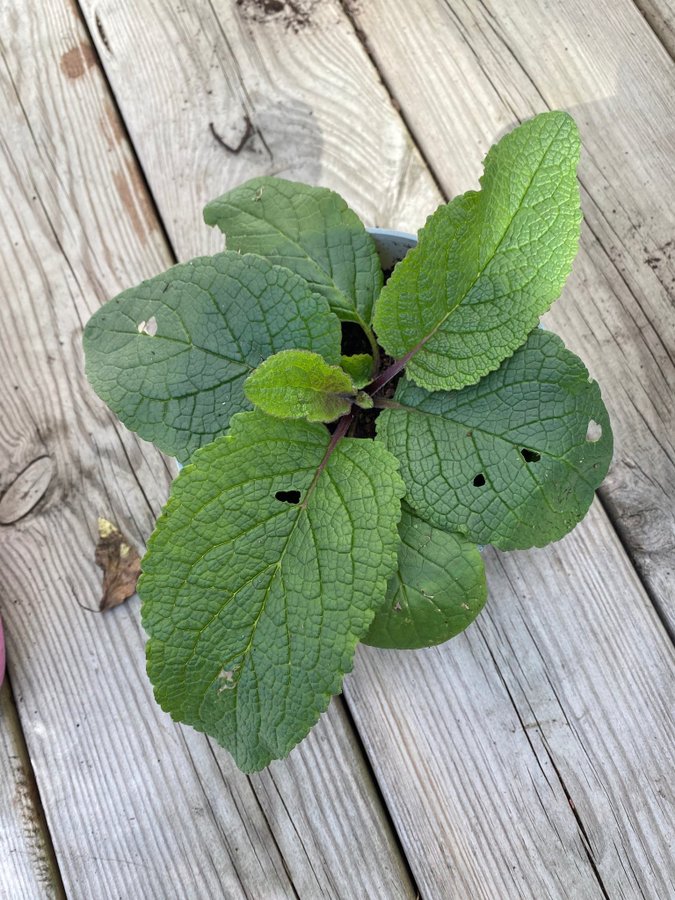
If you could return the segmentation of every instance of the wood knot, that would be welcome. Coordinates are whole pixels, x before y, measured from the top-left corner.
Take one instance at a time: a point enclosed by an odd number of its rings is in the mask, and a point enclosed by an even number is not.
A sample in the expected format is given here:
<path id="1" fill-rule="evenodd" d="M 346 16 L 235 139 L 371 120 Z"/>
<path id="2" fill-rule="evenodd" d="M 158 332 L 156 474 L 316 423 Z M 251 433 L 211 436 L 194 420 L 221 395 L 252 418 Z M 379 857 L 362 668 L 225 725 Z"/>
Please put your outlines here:
<path id="1" fill-rule="evenodd" d="M 54 461 L 48 456 L 41 456 L 32 461 L 14 480 L 0 497 L 0 525 L 10 525 L 25 517 L 37 504 L 46 492 L 54 474 Z"/>

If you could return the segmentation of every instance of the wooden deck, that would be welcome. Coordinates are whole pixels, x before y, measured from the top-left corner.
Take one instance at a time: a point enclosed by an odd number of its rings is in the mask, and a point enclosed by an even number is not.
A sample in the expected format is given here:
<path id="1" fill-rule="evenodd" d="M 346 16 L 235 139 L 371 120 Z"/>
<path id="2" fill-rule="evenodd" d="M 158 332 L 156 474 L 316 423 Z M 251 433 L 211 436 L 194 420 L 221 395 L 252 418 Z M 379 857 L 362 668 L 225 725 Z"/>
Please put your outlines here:
<path id="1" fill-rule="evenodd" d="M 69 0 L 15 1 L 0 10 L 0 182 L 2 217 L 0 240 L 0 608 L 8 638 L 9 680 L 0 691 L 0 898 L 7 898 L 345 898 L 499 900 L 507 898 L 675 898 L 674 726 L 675 540 L 675 7 L 672 0 Z M 254 175 L 274 174 L 333 187 L 371 224 L 414 231 L 443 198 L 476 186 L 482 156 L 494 139 L 521 119 L 548 108 L 565 108 L 577 118 L 585 146 L 580 172 L 585 220 L 581 252 L 567 290 L 546 321 L 585 359 L 602 386 L 616 435 L 615 463 L 587 519 L 566 539 L 543 551 L 487 555 L 491 594 L 487 610 L 466 634 L 439 648 L 401 655 L 362 647 L 345 689 L 310 736 L 289 758 L 250 778 L 238 773 L 225 752 L 201 735 L 173 724 L 155 705 L 147 682 L 137 599 L 105 615 L 94 614 L 101 581 L 94 560 L 97 516 L 111 519 L 141 548 L 167 495 L 172 465 L 118 424 L 85 384 L 81 346 L 82 324 L 104 299 L 179 260 L 220 248 L 220 238 L 200 224 L 203 202 Z"/>

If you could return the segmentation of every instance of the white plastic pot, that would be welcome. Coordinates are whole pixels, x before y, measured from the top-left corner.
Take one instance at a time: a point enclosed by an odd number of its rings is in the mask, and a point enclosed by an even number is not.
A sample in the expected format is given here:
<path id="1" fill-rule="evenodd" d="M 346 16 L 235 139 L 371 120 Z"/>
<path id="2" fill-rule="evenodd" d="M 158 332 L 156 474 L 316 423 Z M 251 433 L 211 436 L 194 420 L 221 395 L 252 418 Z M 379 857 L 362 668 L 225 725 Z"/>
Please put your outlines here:
<path id="1" fill-rule="evenodd" d="M 380 258 L 383 271 L 387 272 L 393 268 L 395 264 L 403 259 L 409 250 L 417 245 L 417 238 L 412 234 L 379 228 L 368 228 L 367 230 L 374 239 Z"/>

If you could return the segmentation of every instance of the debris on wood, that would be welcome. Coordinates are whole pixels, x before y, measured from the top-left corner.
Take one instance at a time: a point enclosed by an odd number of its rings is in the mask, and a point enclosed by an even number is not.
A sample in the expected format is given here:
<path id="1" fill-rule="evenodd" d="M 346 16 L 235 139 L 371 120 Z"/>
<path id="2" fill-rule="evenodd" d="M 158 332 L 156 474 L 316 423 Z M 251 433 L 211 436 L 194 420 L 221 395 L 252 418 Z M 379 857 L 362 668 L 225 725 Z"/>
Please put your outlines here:
<path id="1" fill-rule="evenodd" d="M 98 517 L 99 541 L 96 548 L 95 560 L 104 572 L 102 597 L 99 606 L 99 611 L 103 612 L 121 604 L 135 593 L 137 581 L 140 574 L 140 557 L 136 550 L 131 546 L 116 526 L 105 518 Z"/>

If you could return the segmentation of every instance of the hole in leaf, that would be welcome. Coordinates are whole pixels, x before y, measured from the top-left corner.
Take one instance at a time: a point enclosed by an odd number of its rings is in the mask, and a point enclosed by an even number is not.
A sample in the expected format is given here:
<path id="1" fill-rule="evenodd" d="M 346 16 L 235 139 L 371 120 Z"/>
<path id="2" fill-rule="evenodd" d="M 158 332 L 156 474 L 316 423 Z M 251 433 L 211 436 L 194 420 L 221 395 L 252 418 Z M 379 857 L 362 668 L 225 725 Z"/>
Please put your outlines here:
<path id="1" fill-rule="evenodd" d="M 278 501 L 293 504 L 299 503 L 300 499 L 300 492 L 296 490 L 291 490 L 289 491 L 276 491 L 275 497 Z"/>
<path id="2" fill-rule="evenodd" d="M 522 457 L 528 463 L 537 462 L 541 460 L 541 455 L 538 451 L 533 451 L 527 448 L 522 448 L 520 452 Z"/>
<path id="3" fill-rule="evenodd" d="M 145 334 L 151 336 L 155 336 L 157 332 L 157 322 L 154 316 L 149 319 L 149 320 L 140 322 L 137 327 L 138 333 L 141 334 Z"/>
<path id="4" fill-rule="evenodd" d="M 358 323 L 350 322 L 343 322 L 341 325 L 341 353 L 344 355 L 354 355 L 364 353 L 371 353 L 371 348 L 365 333 Z"/>
<path id="5" fill-rule="evenodd" d="M 483 473 L 480 473 L 475 476 L 473 480 L 473 486 L 478 487 L 484 486 L 486 482 L 485 477 Z"/>
<path id="6" fill-rule="evenodd" d="M 586 435 L 586 441 L 593 443 L 599 441 L 602 436 L 602 426 L 591 418 L 588 425 Z"/>

